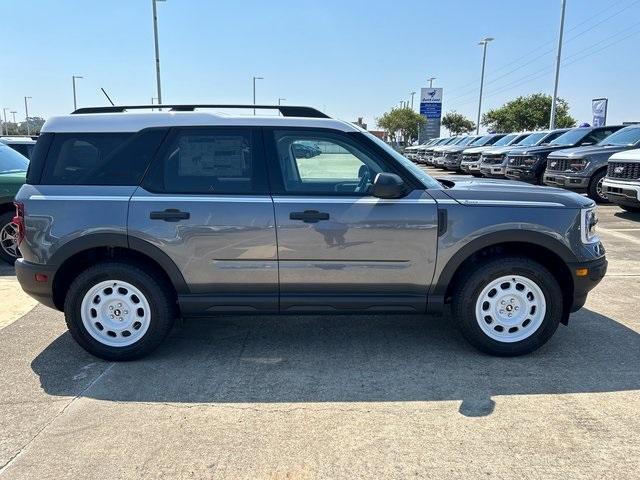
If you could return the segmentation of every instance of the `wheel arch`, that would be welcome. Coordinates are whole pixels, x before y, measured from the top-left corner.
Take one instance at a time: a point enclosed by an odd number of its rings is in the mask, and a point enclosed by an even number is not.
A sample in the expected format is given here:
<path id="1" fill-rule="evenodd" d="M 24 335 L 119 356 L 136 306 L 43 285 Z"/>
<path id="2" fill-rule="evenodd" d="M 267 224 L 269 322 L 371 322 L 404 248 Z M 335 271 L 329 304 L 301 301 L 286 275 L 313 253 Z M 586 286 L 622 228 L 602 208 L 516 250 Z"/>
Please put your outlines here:
<path id="1" fill-rule="evenodd" d="M 513 230 L 491 233 L 475 239 L 467 244 L 452 256 L 436 279 L 430 292 L 428 310 L 438 312 L 442 310 L 463 271 L 479 261 L 492 256 L 511 254 L 527 257 L 539 262 L 552 272 L 562 287 L 564 303 L 563 323 L 566 323 L 571 307 L 574 289 L 573 278 L 568 263 L 577 261 L 576 257 L 566 245 L 546 234 L 538 232 Z"/>
<path id="2" fill-rule="evenodd" d="M 80 237 L 65 244 L 51 258 L 49 263 L 58 266 L 54 277 L 52 286 L 54 303 L 58 309 L 62 310 L 64 306 L 64 299 L 69 286 L 75 275 L 88 266 L 98 261 L 123 259 L 151 269 L 173 287 L 175 295 L 189 293 L 188 287 L 181 272 L 169 256 L 157 247 L 146 241 L 135 237 L 128 237 L 124 234 L 99 233 Z"/>

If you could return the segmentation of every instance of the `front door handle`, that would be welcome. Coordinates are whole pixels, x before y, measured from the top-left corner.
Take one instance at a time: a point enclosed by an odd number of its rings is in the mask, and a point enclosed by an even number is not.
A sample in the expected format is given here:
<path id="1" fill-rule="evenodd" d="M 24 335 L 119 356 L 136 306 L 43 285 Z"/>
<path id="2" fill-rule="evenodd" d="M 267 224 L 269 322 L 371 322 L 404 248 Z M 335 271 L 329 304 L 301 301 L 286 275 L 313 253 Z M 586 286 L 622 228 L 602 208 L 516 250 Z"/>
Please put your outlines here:
<path id="1" fill-rule="evenodd" d="M 163 211 L 155 211 L 150 213 L 150 219 L 157 220 L 163 220 L 169 222 L 176 222 L 180 220 L 185 220 L 190 218 L 190 213 L 181 211 L 177 209 L 167 209 Z"/>
<path id="2" fill-rule="evenodd" d="M 324 212 L 320 212 L 316 210 L 306 210 L 302 212 L 291 212 L 289 216 L 290 220 L 300 220 L 306 223 L 316 223 L 321 220 L 329 220 L 330 216 L 329 213 Z"/>

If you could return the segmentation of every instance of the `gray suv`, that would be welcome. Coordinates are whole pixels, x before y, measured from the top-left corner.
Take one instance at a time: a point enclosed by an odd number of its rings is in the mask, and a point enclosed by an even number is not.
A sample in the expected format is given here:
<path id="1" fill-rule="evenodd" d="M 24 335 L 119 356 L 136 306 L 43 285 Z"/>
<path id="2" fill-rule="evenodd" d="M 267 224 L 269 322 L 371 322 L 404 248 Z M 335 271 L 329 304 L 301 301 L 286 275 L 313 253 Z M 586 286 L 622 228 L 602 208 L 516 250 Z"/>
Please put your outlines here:
<path id="1" fill-rule="evenodd" d="M 450 304 L 453 319 L 467 340 L 484 352 L 505 356 L 524 354 L 539 347 L 584 304 L 587 294 L 605 275 L 607 261 L 594 228 L 597 220 L 594 201 L 568 191 L 525 184 L 468 178 L 435 180 L 375 136 L 349 123 L 335 120 L 310 107 L 254 106 L 259 109 L 278 109 L 282 116 L 220 115 L 203 110 L 231 108 L 219 105 L 166 105 L 163 112 L 139 112 L 152 106 L 90 108 L 47 120 L 34 150 L 25 185 L 17 193 L 15 222 L 22 258 L 16 261 L 17 278 L 25 291 L 44 304 L 64 312 L 71 335 L 84 349 L 104 359 L 123 360 L 141 357 L 159 345 L 178 317 L 206 316 L 214 319 L 217 314 L 296 313 L 441 313 Z"/>

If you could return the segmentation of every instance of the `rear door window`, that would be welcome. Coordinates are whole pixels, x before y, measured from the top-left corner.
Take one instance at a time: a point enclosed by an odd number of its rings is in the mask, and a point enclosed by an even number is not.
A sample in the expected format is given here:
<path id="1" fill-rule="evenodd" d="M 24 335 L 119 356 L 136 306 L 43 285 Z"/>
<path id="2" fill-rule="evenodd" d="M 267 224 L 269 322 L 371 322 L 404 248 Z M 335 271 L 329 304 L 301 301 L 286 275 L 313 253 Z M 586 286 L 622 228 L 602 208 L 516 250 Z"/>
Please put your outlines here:
<path id="1" fill-rule="evenodd" d="M 113 186 L 138 185 L 149 163 L 166 134 L 166 129 L 151 129 L 141 132 L 87 133 L 65 133 L 55 134 L 48 153 L 41 181 L 42 184 L 57 185 L 98 185 Z"/>

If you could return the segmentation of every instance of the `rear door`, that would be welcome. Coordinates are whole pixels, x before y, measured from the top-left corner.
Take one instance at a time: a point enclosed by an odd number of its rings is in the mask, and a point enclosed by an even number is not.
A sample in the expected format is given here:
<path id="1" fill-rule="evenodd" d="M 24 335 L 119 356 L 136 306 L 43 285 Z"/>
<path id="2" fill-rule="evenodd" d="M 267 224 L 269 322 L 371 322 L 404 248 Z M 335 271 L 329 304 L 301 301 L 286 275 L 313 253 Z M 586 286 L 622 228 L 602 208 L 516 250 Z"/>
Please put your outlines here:
<path id="1" fill-rule="evenodd" d="M 131 198 L 128 225 L 130 239 L 147 242 L 161 249 L 180 269 L 191 293 L 179 298 L 183 312 L 191 314 L 200 313 L 250 311 L 278 311 L 278 283 L 276 237 L 273 204 L 269 194 L 260 129 L 245 127 L 191 127 L 172 129 L 140 187 Z"/>
<path id="2" fill-rule="evenodd" d="M 437 240 L 437 205 L 424 189 L 416 188 L 404 198 L 384 200 L 372 196 L 367 192 L 376 174 L 382 172 L 400 173 L 381 152 L 359 139 L 360 135 L 320 129 L 264 129 L 277 224 L 280 285 L 280 308 L 282 312 L 327 311 L 425 311 L 426 293 L 433 274 Z"/>

